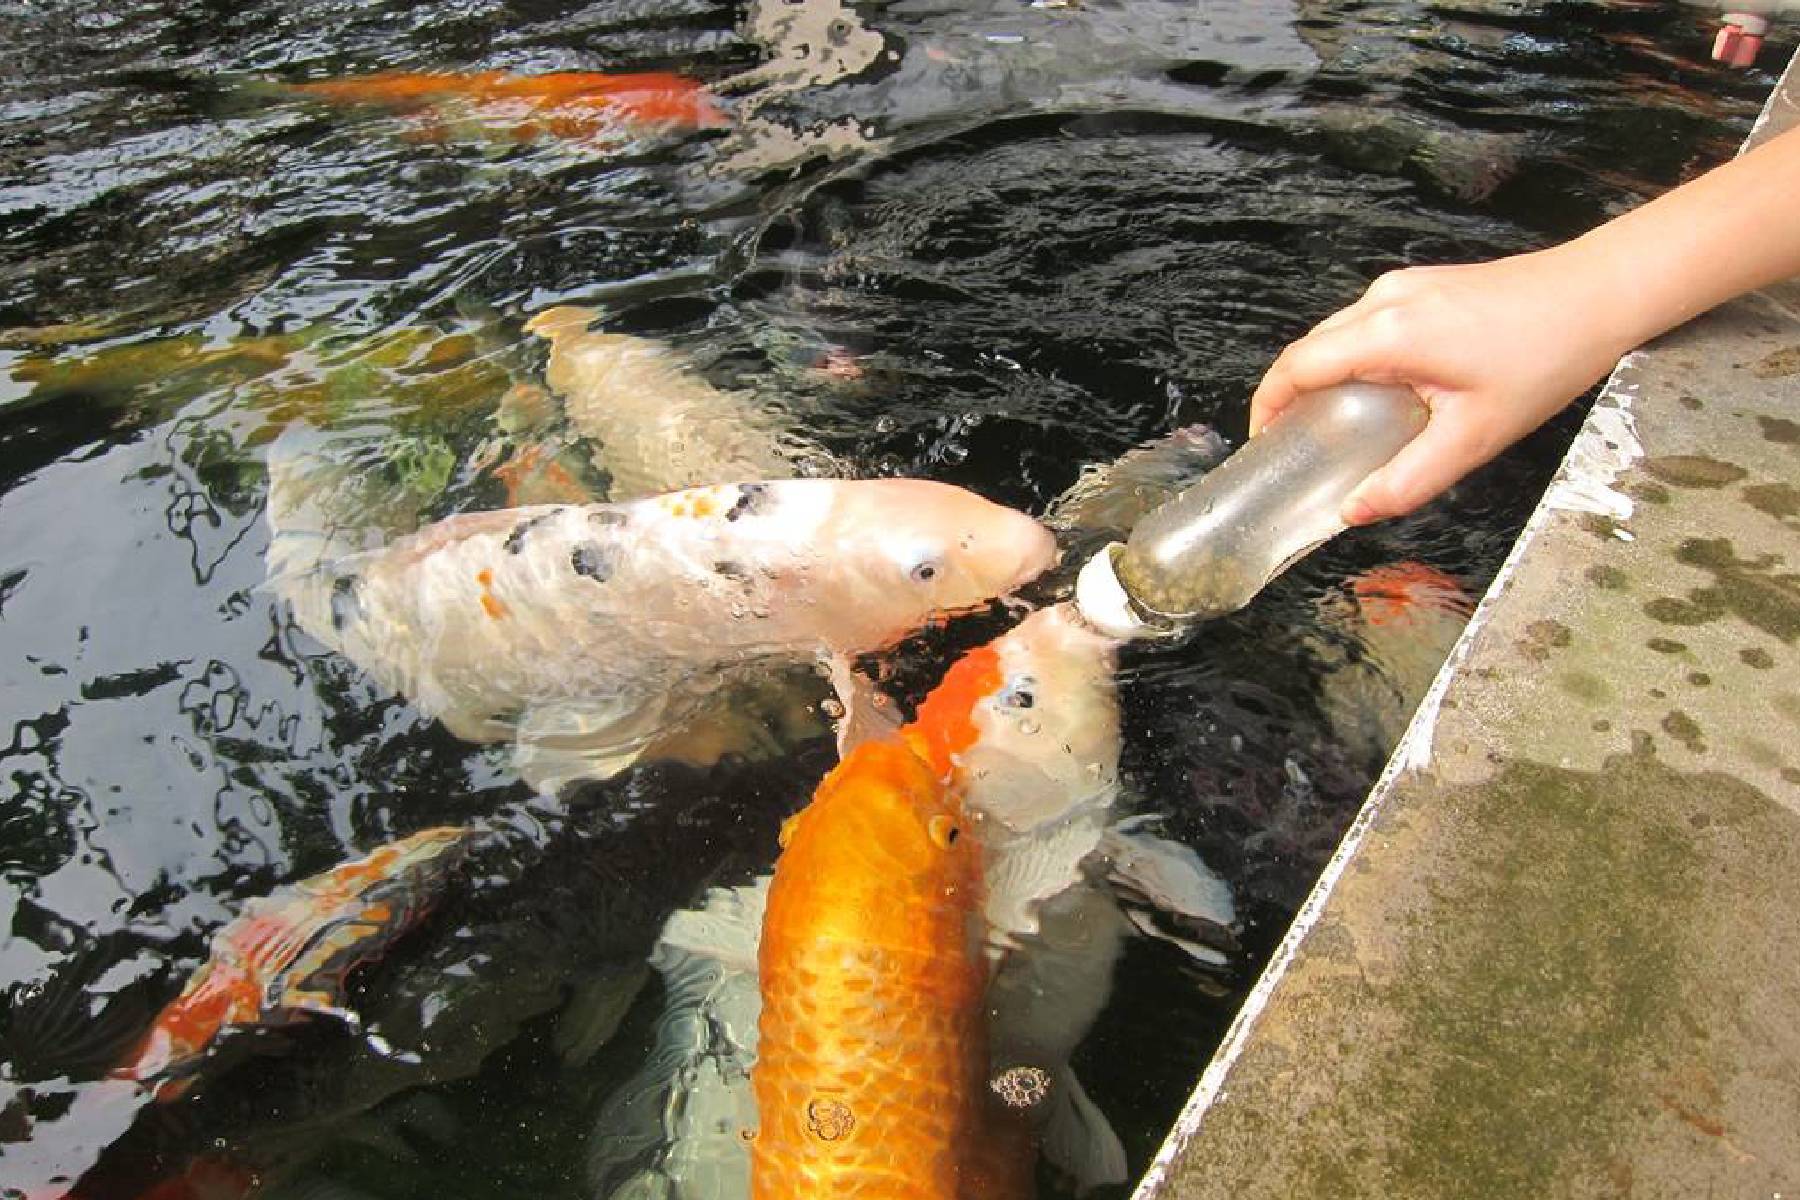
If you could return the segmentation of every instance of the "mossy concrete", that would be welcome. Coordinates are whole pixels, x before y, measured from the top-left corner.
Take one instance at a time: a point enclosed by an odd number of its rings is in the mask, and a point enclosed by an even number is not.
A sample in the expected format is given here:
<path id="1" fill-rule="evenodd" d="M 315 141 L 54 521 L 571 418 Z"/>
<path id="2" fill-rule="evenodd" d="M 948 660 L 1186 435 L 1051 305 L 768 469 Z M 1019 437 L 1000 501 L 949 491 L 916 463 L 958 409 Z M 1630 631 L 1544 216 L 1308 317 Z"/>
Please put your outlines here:
<path id="1" fill-rule="evenodd" d="M 1413 725 L 1342 852 L 1211 1068 L 1141 1192 L 1144 1197 L 1800 1197 L 1800 481 L 1800 279 L 1695 321 L 1620 364 L 1545 501 Z M 1800 59 L 1773 96 L 1758 138 L 1800 122 Z"/>

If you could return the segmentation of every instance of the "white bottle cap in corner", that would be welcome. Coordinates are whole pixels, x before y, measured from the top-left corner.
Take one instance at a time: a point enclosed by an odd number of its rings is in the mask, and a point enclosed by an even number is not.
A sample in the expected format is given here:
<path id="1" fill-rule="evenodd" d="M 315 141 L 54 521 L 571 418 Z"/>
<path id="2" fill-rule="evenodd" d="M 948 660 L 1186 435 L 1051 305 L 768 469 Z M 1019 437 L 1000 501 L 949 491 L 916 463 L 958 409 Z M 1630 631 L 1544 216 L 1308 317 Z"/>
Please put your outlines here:
<path id="1" fill-rule="evenodd" d="M 1075 604 L 1081 616 L 1090 626 L 1111 637 L 1127 640 L 1160 632 L 1141 619 L 1113 567 L 1114 556 L 1123 548 L 1123 543 L 1113 542 L 1106 546 L 1083 566 L 1077 578 L 1075 590 Z"/>

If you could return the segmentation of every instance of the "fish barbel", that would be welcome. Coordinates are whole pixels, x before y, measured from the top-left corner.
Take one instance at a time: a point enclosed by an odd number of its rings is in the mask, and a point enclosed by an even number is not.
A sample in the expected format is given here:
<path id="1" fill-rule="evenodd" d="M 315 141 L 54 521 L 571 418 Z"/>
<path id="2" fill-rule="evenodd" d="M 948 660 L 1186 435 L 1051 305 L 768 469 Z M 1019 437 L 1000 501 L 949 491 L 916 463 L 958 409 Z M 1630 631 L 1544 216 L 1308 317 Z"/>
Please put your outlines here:
<path id="1" fill-rule="evenodd" d="M 334 555 L 327 535 L 306 529 L 306 497 L 288 497 L 277 446 L 271 453 L 271 585 L 291 602 L 298 626 L 470 740 L 518 739 L 520 769 L 539 786 L 615 773 L 687 718 L 724 671 L 863 653 L 885 647 L 928 621 L 1007 593 L 1040 573 L 1054 559 L 1053 537 L 1031 518 L 951 485 L 915 480 L 791 480 L 695 488 L 629 503 L 537 507 L 454 516 L 378 550 Z"/>
<path id="2" fill-rule="evenodd" d="M 473 835 L 469 829 L 437 826 L 384 846 L 365 856 L 251 901 L 245 912 L 214 935 L 209 956 L 178 997 L 159 1013 L 141 1044 L 113 1075 L 152 1084 L 160 1101 L 183 1094 L 211 1044 L 228 1028 L 288 1023 L 310 1014 L 354 1020 L 342 1007 L 345 978 L 356 966 L 377 956 L 408 929 L 436 902 L 455 852 Z"/>
<path id="3" fill-rule="evenodd" d="M 957 1200 L 966 1156 L 976 1144 L 987 1061 L 982 1003 L 987 977 L 979 939 L 980 848 L 968 835 L 958 796 L 904 745 L 879 740 L 858 746 L 821 784 L 811 804 L 791 820 L 769 892 L 759 955 L 762 1000 L 758 1060 L 751 1077 L 760 1123 L 751 1147 L 753 1200 L 859 1197 L 889 1200 Z"/>

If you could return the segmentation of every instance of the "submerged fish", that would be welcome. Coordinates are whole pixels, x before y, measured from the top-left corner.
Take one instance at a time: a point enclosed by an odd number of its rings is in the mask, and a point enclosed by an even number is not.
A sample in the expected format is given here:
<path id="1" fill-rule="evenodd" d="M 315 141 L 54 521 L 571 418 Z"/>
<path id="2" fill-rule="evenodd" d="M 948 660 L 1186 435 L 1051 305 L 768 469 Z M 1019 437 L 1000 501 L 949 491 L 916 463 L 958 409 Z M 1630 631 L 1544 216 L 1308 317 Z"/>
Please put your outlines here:
<path id="1" fill-rule="evenodd" d="M 986 969 L 979 943 L 980 854 L 954 790 L 904 745 L 871 741 L 857 748 L 824 780 L 811 803 L 783 829 L 784 848 L 769 889 L 759 957 L 762 1003 L 757 1061 L 752 1076 L 759 1122 L 751 1148 L 753 1200 L 791 1200 L 860 1195 L 943 1200 L 959 1198 L 965 1161 L 978 1144 L 987 1061 L 983 1009 Z"/>
<path id="2" fill-rule="evenodd" d="M 1317 638 L 1319 654 L 1331 667 L 1321 678 L 1321 703 L 1335 736 L 1344 745 L 1374 764 L 1387 759 L 1473 612 L 1474 603 L 1455 578 L 1418 561 L 1405 561 L 1369 569 L 1350 580 L 1346 592 L 1331 592 L 1319 604 L 1325 626 L 1355 642 L 1355 653 Z"/>
<path id="3" fill-rule="evenodd" d="M 438 898 L 454 856 L 471 835 L 468 829 L 442 827 L 424 830 L 364 856 L 250 902 L 245 912 L 214 935 L 209 957 L 179 995 L 158 1014 L 144 1040 L 114 1075 L 152 1085 L 158 1100 L 176 1099 L 189 1087 L 209 1047 L 229 1028 L 288 1023 L 309 1015 L 327 1015 L 355 1022 L 342 1005 L 345 978 L 355 967 L 379 955 L 425 913 Z"/>
<path id="4" fill-rule="evenodd" d="M 1126 1178 L 1124 1150 L 1068 1065 L 1110 993 L 1114 963 L 1133 930 L 1165 936 L 1164 922 L 1184 935 L 1169 938 L 1206 962 L 1221 963 L 1225 956 L 1193 939 L 1206 933 L 1221 941 L 1235 917 L 1227 888 L 1185 847 L 1126 829 L 1119 814 L 1119 716 L 1114 686 L 1116 643 L 1082 626 L 1069 606 L 1059 605 L 1034 613 L 1011 631 L 960 658 L 901 730 L 872 731 L 844 762 L 876 745 L 903 745 L 963 799 L 962 840 L 979 846 L 984 888 L 970 928 L 957 935 L 979 939 L 986 971 L 984 1035 L 988 1045 L 982 1123 L 973 1146 L 958 1152 L 971 1198 L 1022 1194 L 1038 1150 L 1081 1191 Z M 601 1113 L 589 1174 L 601 1196 L 723 1200 L 743 1196 L 749 1169 L 744 1147 L 731 1136 L 753 1111 L 741 1084 L 757 1056 L 756 946 L 764 899 L 763 884 L 710 892 L 704 907 L 672 916 L 650 961 L 663 976 L 669 1004 L 651 1063 Z M 865 870 L 860 842 L 839 842 L 835 871 Z"/>
<path id="5" fill-rule="evenodd" d="M 279 443 L 270 454 L 271 586 L 291 603 L 298 626 L 470 740 L 516 739 L 521 773 L 540 787 L 617 773 L 685 723 L 723 681 L 827 655 L 841 660 L 886 646 L 932 619 L 1003 595 L 1039 574 L 1054 558 L 1054 540 L 1035 520 L 950 485 L 914 480 L 793 480 L 696 488 L 629 503 L 539 507 L 453 516 L 379 550 L 338 555 L 330 531 L 309 527 L 309 496 L 293 487 Z"/>
<path id="6" fill-rule="evenodd" d="M 471 128 L 480 133 L 500 133 L 514 141 L 530 141 L 546 135 L 569 141 L 590 141 L 614 137 L 630 128 L 653 125 L 683 129 L 717 128 L 725 123 L 724 113 L 712 95 L 697 81 L 667 72 L 619 74 L 572 72 L 525 75 L 490 71 L 461 74 L 392 72 L 353 78 L 289 85 L 290 90 L 313 99 L 341 104 L 378 106 L 424 114 L 423 132 L 440 136 L 451 128 Z"/>
<path id="7" fill-rule="evenodd" d="M 672 347 L 651 339 L 591 330 L 595 310 L 560 306 L 537 314 L 524 327 L 551 343 L 545 381 L 561 397 L 571 426 L 593 444 L 594 463 L 610 477 L 609 499 L 621 501 L 678 489 L 740 479 L 775 479 L 836 473 L 827 453 L 793 432 L 791 416 L 742 393 L 719 390 L 695 372 Z"/>

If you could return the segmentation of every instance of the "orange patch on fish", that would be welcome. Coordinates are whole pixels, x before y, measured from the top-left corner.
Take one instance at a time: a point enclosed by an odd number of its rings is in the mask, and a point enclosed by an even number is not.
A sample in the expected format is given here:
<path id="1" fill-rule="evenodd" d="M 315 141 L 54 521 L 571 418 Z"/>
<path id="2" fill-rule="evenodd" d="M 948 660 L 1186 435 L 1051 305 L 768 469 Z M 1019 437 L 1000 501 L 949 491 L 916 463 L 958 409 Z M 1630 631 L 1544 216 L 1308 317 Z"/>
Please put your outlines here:
<path id="1" fill-rule="evenodd" d="M 689 129 L 716 128 L 725 124 L 725 116 L 712 95 L 697 81 L 664 71 L 612 75 L 583 72 L 518 75 L 491 71 L 460 74 L 394 72 L 292 85 L 294 91 L 322 101 L 428 111 L 432 122 L 451 119 L 459 111 L 488 124 L 503 127 L 514 139 L 528 142 L 546 133 L 567 140 L 583 140 L 627 125 L 660 125 Z"/>
<path id="2" fill-rule="evenodd" d="M 330 1011 L 349 971 L 384 948 L 430 907 L 443 874 L 444 856 L 468 838 L 465 830 L 443 826 L 418 833 L 250 903 L 245 913 L 215 934 L 208 957 L 179 996 L 160 1012 L 135 1052 L 112 1074 L 153 1084 L 155 1098 L 164 1102 L 182 1094 L 192 1081 L 184 1075 L 196 1067 L 208 1046 L 228 1027 L 289 1022 L 305 1012 Z"/>
<path id="3" fill-rule="evenodd" d="M 987 971 L 978 936 L 981 885 L 979 840 L 966 833 L 960 797 L 903 742 L 879 741 L 858 745 L 821 784 L 812 803 L 789 824 L 769 894 L 758 960 L 763 1000 L 758 1060 L 751 1076 L 761 1122 L 752 1142 L 752 1200 L 807 1200 L 859 1195 L 904 1200 L 959 1200 L 965 1174 L 980 1152 L 986 1049 L 984 998 Z"/>
<path id="4" fill-rule="evenodd" d="M 990 643 L 969 651 L 948 670 L 940 683 L 920 705 L 914 720 L 902 732 L 909 744 L 940 776 L 947 776 L 953 771 L 956 757 L 975 743 L 980 732 L 974 722 L 975 709 L 981 700 L 995 693 L 1003 684 L 1004 678 L 998 652 Z"/>
<path id="5" fill-rule="evenodd" d="M 477 573 L 476 578 L 482 589 L 479 597 L 479 601 L 483 609 L 489 617 L 497 620 L 508 616 L 508 608 L 492 593 L 493 573 L 492 568 L 485 568 Z"/>
<path id="6" fill-rule="evenodd" d="M 543 446 L 522 447 L 506 461 L 493 468 L 492 474 L 506 486 L 507 507 L 512 508 L 551 503 L 582 504 L 593 502 L 596 497 Z"/>
<path id="7" fill-rule="evenodd" d="M 1408 561 L 1365 571 L 1351 582 L 1352 594 L 1364 619 L 1371 625 L 1385 625 L 1410 620 L 1419 610 L 1433 610 L 1464 617 L 1471 615 L 1474 606 L 1467 594 L 1452 577 L 1423 563 Z"/>

